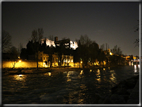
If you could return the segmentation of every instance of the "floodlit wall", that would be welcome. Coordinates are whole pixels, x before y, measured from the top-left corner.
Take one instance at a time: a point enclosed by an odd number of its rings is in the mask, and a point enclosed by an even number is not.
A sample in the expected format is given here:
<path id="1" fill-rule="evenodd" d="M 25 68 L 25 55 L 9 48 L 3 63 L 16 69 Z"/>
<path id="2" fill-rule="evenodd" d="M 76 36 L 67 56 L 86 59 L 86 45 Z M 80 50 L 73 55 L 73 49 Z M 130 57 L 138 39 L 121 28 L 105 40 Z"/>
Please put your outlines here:
<path id="1" fill-rule="evenodd" d="M 17 61 L 2 61 L 2 67 L 5 68 L 13 68 L 15 63 L 15 68 L 36 68 L 37 66 L 37 62 L 35 61 L 21 61 L 23 60 L 19 61 L 15 62 Z M 41 67 L 45 66 L 42 64 L 44 63 L 40 61 L 39 63 L 38 61 L 38 66 Z"/>

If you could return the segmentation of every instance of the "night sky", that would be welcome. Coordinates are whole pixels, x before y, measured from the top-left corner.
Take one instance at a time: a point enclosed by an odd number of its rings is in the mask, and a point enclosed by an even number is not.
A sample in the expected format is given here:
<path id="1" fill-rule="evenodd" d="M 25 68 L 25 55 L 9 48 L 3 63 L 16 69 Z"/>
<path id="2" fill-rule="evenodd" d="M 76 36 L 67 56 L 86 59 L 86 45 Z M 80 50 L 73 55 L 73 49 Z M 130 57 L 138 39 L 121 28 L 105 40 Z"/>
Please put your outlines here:
<path id="1" fill-rule="evenodd" d="M 89 2 L 91 3 L 83 2 L 85 3 L 78 2 L 72 3 L 74 2 L 68 3 L 58 2 L 36 2 L 38 3 L 31 2 L 25 3 L 27 2 L 18 2 L 20 3 L 14 2 L 13 3 L 7 2 L 2 2 L 2 29 L 8 31 L 12 37 L 12 44 L 18 48 L 20 43 L 22 43 L 24 48 L 31 38 L 32 31 L 39 28 L 43 28 L 44 32 L 44 37 L 49 37 L 50 35 L 57 36 L 60 41 L 63 38 L 69 38 L 73 41 L 80 38 L 81 35 L 88 35 L 89 38 L 97 43 L 101 46 L 103 44 L 108 44 L 110 49 L 111 49 L 116 45 L 121 48 L 123 54 L 132 55 L 139 55 L 139 48 L 135 47 L 134 43 L 135 39 L 139 38 L 138 32 L 134 32 L 134 27 L 138 24 L 139 14 L 139 3 L 128 3 L 130 2 L 122 3 L 113 3 L 109 2 L 107 3 Z"/>

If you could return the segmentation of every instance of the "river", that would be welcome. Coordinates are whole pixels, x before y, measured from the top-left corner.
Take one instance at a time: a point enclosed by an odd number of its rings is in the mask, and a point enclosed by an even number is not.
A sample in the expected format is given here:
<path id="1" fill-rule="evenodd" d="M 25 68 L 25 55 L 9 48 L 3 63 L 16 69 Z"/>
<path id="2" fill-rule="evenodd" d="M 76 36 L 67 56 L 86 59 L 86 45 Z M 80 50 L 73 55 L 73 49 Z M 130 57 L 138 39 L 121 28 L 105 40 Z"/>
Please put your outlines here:
<path id="1" fill-rule="evenodd" d="M 75 71 L 67 70 L 52 72 L 43 73 L 37 74 L 20 74 L 6 75 L 2 77 L 2 103 L 5 104 L 95 104 L 97 103 L 97 99 L 98 97 L 107 95 L 111 92 L 111 88 L 121 81 L 131 77 L 135 75 L 133 66 L 123 66 L 119 67 L 113 68 L 91 69 L 81 70 L 79 69 Z"/>

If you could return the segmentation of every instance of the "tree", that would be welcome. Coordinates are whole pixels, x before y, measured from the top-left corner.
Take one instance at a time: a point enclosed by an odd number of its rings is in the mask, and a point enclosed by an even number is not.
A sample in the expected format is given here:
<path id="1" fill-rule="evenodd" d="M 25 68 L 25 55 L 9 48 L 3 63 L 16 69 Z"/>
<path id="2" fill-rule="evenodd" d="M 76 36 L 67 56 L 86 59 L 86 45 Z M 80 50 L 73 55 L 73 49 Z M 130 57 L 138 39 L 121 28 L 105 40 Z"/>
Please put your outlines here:
<path id="1" fill-rule="evenodd" d="M 91 61 L 89 62 L 94 63 L 96 61 L 99 50 L 99 46 L 94 40 L 89 46 L 89 54 Z"/>
<path id="2" fill-rule="evenodd" d="M 21 50 L 20 57 L 22 59 L 27 59 L 27 49 L 26 48 L 22 48 Z"/>
<path id="3" fill-rule="evenodd" d="M 16 47 L 12 46 L 9 51 L 8 53 L 10 53 L 10 59 L 12 62 L 13 68 L 15 68 L 15 66 L 18 60 L 18 51 Z"/>
<path id="4" fill-rule="evenodd" d="M 139 30 L 139 24 L 137 24 L 134 28 L 135 29 L 134 32 L 138 32 Z M 135 47 L 140 45 L 138 44 L 140 43 L 139 40 L 140 39 L 136 39 L 134 43 L 135 43 Z M 138 22 L 139 23 L 139 20 L 137 20 Z M 142 25 L 142 24 L 141 23 L 141 25 Z"/>
<path id="5" fill-rule="evenodd" d="M 2 53 L 6 53 L 5 52 L 9 51 L 9 49 L 10 49 L 12 45 L 11 40 L 11 36 L 7 31 L 3 30 L 2 33 Z"/>
<path id="6" fill-rule="evenodd" d="M 38 58 L 39 54 L 38 56 L 39 52 L 39 49 L 42 37 L 43 37 L 43 29 L 41 28 L 36 29 L 38 30 L 33 30 L 32 33 L 31 37 L 34 44 L 34 46 L 33 46 L 35 50 L 36 54 L 37 68 L 38 70 Z"/>
<path id="7" fill-rule="evenodd" d="M 111 64 L 119 65 L 123 63 L 124 61 L 124 57 L 123 59 L 122 55 L 123 57 L 122 52 L 120 48 L 121 47 L 118 47 L 117 45 L 115 46 L 114 47 L 111 51 L 114 55 L 110 56 L 110 59 L 109 57 Z"/>
<path id="8" fill-rule="evenodd" d="M 103 50 L 101 49 L 99 49 L 97 58 L 101 66 L 102 62 L 104 66 L 104 64 L 103 61 L 106 60 L 106 56 Z"/>
<path id="9" fill-rule="evenodd" d="M 116 44 L 113 49 L 110 51 L 115 54 L 120 55 L 122 54 L 122 52 L 119 46 L 118 48 Z"/>
<path id="10" fill-rule="evenodd" d="M 88 36 L 86 35 L 82 36 L 84 35 L 81 35 L 79 40 L 77 40 L 78 44 L 78 46 L 77 53 L 80 59 L 79 63 L 81 60 L 84 68 L 85 65 L 86 66 L 87 66 L 90 56 L 91 58 L 89 47 L 92 42 Z"/>

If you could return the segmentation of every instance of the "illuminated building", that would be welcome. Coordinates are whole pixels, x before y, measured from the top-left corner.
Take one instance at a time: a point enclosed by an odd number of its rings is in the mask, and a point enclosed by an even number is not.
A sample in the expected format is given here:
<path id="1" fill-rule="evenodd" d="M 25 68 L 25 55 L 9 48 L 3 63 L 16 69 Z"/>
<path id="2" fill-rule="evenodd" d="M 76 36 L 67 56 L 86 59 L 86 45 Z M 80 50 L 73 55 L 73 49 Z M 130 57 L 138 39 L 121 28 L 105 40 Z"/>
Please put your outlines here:
<path id="1" fill-rule="evenodd" d="M 54 41 L 50 40 L 46 38 L 41 40 L 41 44 L 43 44 L 45 41 L 46 45 L 47 46 L 52 47 L 50 46 L 56 47 L 60 46 L 62 44 L 67 48 L 71 48 L 75 50 L 75 49 L 79 47 L 78 46 L 77 42 L 73 41 L 69 41 L 71 40 L 69 39 L 58 40 L 58 37 L 55 37 Z"/>

